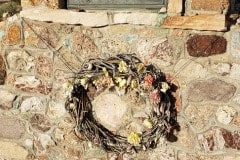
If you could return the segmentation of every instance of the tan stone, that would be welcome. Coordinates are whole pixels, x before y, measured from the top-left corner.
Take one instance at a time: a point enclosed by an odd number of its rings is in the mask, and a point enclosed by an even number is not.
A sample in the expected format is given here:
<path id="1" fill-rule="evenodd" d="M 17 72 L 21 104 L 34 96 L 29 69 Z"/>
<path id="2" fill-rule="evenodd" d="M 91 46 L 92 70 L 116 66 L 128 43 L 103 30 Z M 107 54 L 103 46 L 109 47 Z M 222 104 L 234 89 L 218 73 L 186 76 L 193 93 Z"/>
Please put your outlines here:
<path id="1" fill-rule="evenodd" d="M 191 6 L 193 10 L 197 10 L 212 11 L 220 11 L 224 9 L 228 8 L 229 4 L 229 0 L 192 0 L 192 2 Z"/>
<path id="2" fill-rule="evenodd" d="M 225 19 L 225 15 L 217 14 L 213 15 L 206 15 L 188 16 L 180 16 L 168 17 L 161 26 L 161 28 L 174 28 L 185 29 L 204 30 L 224 31 L 226 30 Z"/>
<path id="3" fill-rule="evenodd" d="M 173 13 L 177 14 L 182 12 L 183 0 L 169 0 L 168 3 L 168 14 L 172 14 Z"/>
<path id="4" fill-rule="evenodd" d="M 1 156 L 0 160 L 2 158 L 11 159 L 15 159 L 22 160 L 26 159 L 26 158 L 28 154 L 28 152 L 23 148 L 17 144 L 12 142 L 8 142 L 0 141 L 0 158 Z"/>
<path id="5" fill-rule="evenodd" d="M 33 20 L 42 21 L 53 22 L 65 24 L 81 24 L 86 26 L 95 27 L 104 26 L 108 25 L 108 17 L 107 12 L 98 12 L 94 13 L 86 12 L 78 12 L 67 10 L 42 8 L 40 7 L 33 7 L 35 8 L 31 8 L 21 11 L 20 14 L 21 17 L 28 18 Z"/>

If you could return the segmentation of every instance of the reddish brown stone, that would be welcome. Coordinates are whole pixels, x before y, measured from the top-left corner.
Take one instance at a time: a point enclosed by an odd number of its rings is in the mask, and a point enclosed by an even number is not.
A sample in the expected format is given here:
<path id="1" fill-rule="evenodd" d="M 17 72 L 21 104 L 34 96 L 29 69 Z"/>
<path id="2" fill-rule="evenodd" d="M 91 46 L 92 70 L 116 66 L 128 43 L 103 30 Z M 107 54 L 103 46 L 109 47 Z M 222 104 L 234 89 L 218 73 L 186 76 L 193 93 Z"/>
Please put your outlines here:
<path id="1" fill-rule="evenodd" d="M 49 45 L 50 45 L 50 46 L 55 48 L 57 46 L 58 42 L 60 39 L 58 35 L 55 31 L 50 28 L 49 29 L 47 25 L 46 27 L 43 28 L 40 33 L 40 37 Z M 38 41 L 38 47 L 41 48 L 47 48 L 47 46 L 40 38 Z"/>
<path id="2" fill-rule="evenodd" d="M 6 76 L 6 69 L 4 61 L 2 56 L 0 54 L 0 85 L 4 84 Z"/>
<path id="3" fill-rule="evenodd" d="M 237 131 L 231 132 L 224 129 L 221 129 L 223 137 L 225 141 L 225 146 L 226 148 L 230 148 L 240 150 L 240 131 Z"/>
<path id="4" fill-rule="evenodd" d="M 196 57 L 205 57 L 218 54 L 222 54 L 226 52 L 227 42 L 225 38 L 219 36 L 213 35 L 195 35 L 188 39 L 187 44 L 187 50 L 189 54 L 190 55 Z"/>
<path id="5" fill-rule="evenodd" d="M 5 38 L 5 43 L 8 45 L 14 45 L 20 42 L 21 38 L 21 30 L 19 26 L 17 25 L 12 25 L 8 28 L 7 33 L 7 34 Z"/>
<path id="6" fill-rule="evenodd" d="M 36 66 L 36 70 L 38 75 L 40 75 L 44 77 L 50 78 L 52 74 L 53 61 L 49 58 L 44 56 L 40 56 L 37 61 Z"/>
<path id="7" fill-rule="evenodd" d="M 32 127 L 38 130 L 45 132 L 49 130 L 50 128 L 50 124 L 44 116 L 44 115 L 39 114 L 35 114 L 30 118 L 30 122 L 32 126 Z"/>
<path id="8" fill-rule="evenodd" d="M 15 86 L 17 88 L 21 89 L 23 91 L 31 93 L 39 93 L 47 95 L 48 94 L 52 91 L 52 83 L 51 83 L 47 81 L 41 80 L 33 76 L 14 75 L 13 75 L 9 74 L 8 77 L 8 84 L 11 85 Z"/>

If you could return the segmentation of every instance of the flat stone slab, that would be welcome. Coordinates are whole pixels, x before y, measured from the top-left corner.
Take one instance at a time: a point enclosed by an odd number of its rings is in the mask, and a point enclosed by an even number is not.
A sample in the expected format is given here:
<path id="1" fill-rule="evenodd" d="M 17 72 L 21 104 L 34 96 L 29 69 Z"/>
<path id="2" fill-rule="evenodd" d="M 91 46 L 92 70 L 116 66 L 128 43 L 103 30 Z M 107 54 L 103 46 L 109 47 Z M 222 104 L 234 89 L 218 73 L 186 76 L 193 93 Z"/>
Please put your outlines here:
<path id="1" fill-rule="evenodd" d="M 85 26 L 94 27 L 98 27 L 110 25 L 115 24 L 129 24 L 150 25 L 158 25 L 161 18 L 161 17 L 158 13 L 142 12 L 135 12 L 131 13 L 127 12 L 113 12 L 115 13 L 103 11 L 89 12 L 79 12 L 68 10 L 58 9 L 56 10 L 43 7 L 36 7 L 32 8 L 26 9 L 20 12 L 20 16 L 26 18 L 33 20 L 49 22 L 52 22 L 64 24 L 80 24 Z"/>
<path id="2" fill-rule="evenodd" d="M 206 15 L 188 16 L 180 16 L 168 17 L 161 26 L 161 28 L 173 28 L 186 29 L 201 30 L 205 30 L 222 31 L 226 31 L 225 19 L 225 15 L 221 14 L 217 14 L 213 15 Z"/>
<path id="3" fill-rule="evenodd" d="M 127 113 L 128 107 L 126 102 L 121 99 L 121 97 L 114 94 L 109 94 L 111 93 L 107 94 L 102 94 L 97 97 L 96 98 L 92 103 L 93 105 L 93 109 L 96 116 L 96 119 L 103 125 L 107 128 L 113 131 L 115 131 L 121 127 L 124 123 L 124 118 Z"/>
<path id="4" fill-rule="evenodd" d="M 209 101 L 216 101 L 225 102 L 229 101 L 229 99 L 233 97 L 233 96 L 236 91 L 236 87 L 232 84 L 225 82 L 219 79 L 211 78 L 213 79 L 208 79 L 205 81 L 200 81 L 194 82 L 189 85 L 188 92 L 188 98 L 189 100 L 194 102 Z"/>

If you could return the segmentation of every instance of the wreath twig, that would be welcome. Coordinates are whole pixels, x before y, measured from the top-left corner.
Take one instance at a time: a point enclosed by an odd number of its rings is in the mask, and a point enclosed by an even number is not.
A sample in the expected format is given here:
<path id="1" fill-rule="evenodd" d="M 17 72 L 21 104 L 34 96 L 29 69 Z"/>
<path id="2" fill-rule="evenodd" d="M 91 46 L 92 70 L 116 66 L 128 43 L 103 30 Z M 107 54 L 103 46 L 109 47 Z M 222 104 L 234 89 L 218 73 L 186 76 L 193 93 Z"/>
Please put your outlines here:
<path id="1" fill-rule="evenodd" d="M 166 81 L 165 76 L 162 72 L 158 70 L 152 65 L 145 66 L 134 54 L 122 54 L 106 59 L 90 59 L 84 62 L 79 72 L 75 76 L 73 81 L 65 84 L 66 94 L 67 92 L 66 108 L 69 112 L 76 122 L 76 126 L 75 130 L 77 134 L 84 136 L 87 140 L 92 142 L 107 151 L 120 153 L 127 152 L 129 153 L 133 151 L 144 150 L 151 148 L 155 148 L 158 143 L 160 138 L 166 136 L 169 132 L 169 130 L 173 124 L 174 114 L 172 114 L 173 106 L 170 100 L 170 86 Z M 107 89 L 112 90 L 116 90 L 119 95 L 126 94 L 132 91 L 137 92 L 139 96 L 149 99 L 152 105 L 148 119 L 144 119 L 144 123 L 148 129 L 141 133 L 132 133 L 127 137 L 115 134 L 106 128 L 95 119 L 92 112 L 92 106 L 91 99 L 102 92 Z M 93 96 L 89 94 L 91 88 L 96 90 Z"/>

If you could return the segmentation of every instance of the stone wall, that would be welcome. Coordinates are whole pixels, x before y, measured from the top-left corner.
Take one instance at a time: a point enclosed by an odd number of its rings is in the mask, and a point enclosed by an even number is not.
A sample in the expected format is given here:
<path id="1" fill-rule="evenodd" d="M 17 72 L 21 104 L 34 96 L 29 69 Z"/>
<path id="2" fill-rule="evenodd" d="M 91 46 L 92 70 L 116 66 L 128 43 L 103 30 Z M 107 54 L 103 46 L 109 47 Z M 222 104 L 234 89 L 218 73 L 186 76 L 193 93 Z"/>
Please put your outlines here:
<path id="1" fill-rule="evenodd" d="M 152 63 L 166 73 L 174 77 L 172 82 L 178 85 L 181 98 L 178 103 L 178 121 L 180 125 L 180 129 L 174 133 L 177 138 L 159 144 L 156 149 L 146 152 L 141 152 L 134 155 L 124 155 L 122 159 L 196 160 L 235 160 L 240 159 L 240 134 L 239 130 L 240 124 L 240 42 L 240 27 L 233 24 L 228 31 L 225 25 L 225 10 L 230 3 L 222 0 L 205 1 L 201 0 L 186 0 L 186 6 L 179 6 L 183 2 L 171 0 L 168 5 L 167 13 L 124 12 L 112 14 L 113 19 L 109 19 L 107 12 L 88 13 L 75 13 L 83 16 L 77 20 L 70 21 L 60 17 L 73 11 L 66 11 L 34 8 L 23 10 L 20 15 L 15 15 L 0 23 L 0 39 L 1 43 L 0 68 L 0 159 L 37 159 L 41 160 L 56 159 L 72 159 L 95 160 L 116 159 L 116 155 L 104 152 L 91 144 L 78 138 L 74 133 L 74 122 L 64 108 L 65 97 L 64 90 L 62 86 L 66 81 L 71 80 L 73 73 L 65 64 L 69 64 L 77 70 L 85 59 L 97 57 L 105 58 L 122 53 L 134 53 L 147 64 Z M 32 1 L 22 0 L 22 5 L 27 4 L 31 6 L 45 5 L 44 1 Z M 186 24 L 192 24 L 184 27 L 184 24 L 175 25 L 174 18 L 187 18 Z M 184 16 L 180 17 L 183 11 L 185 7 Z M 83 19 L 87 15 L 89 19 Z M 53 2 L 52 7 L 55 1 L 45 1 Z M 43 14 L 39 14 L 41 10 Z M 197 12 L 198 16 L 194 16 Z M 200 20 L 198 18 L 203 15 Z"/>

